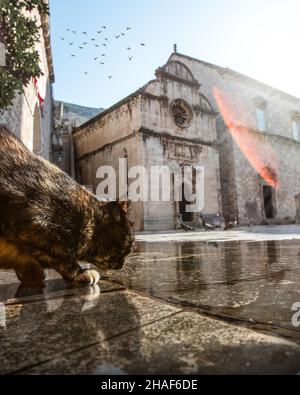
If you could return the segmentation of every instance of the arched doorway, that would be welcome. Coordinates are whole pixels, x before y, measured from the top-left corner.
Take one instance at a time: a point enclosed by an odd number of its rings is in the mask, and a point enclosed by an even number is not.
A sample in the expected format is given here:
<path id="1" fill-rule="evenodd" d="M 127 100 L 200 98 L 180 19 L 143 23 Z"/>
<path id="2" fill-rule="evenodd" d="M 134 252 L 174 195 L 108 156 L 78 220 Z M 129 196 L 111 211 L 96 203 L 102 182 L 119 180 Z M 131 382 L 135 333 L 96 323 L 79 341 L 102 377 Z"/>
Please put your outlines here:
<path id="1" fill-rule="evenodd" d="M 192 222 L 193 220 L 193 213 L 187 211 L 187 206 L 192 204 L 186 200 L 186 195 L 187 197 L 190 192 L 190 187 L 183 183 L 181 187 L 182 189 L 182 198 L 180 202 L 179 203 L 179 212 L 181 215 L 183 223 L 184 222 Z"/>
<path id="2" fill-rule="evenodd" d="M 264 185 L 262 186 L 263 200 L 263 205 L 265 217 L 267 219 L 274 219 L 276 216 L 275 195 L 275 189 L 268 185 Z"/>
<path id="3" fill-rule="evenodd" d="M 33 133 L 33 152 L 38 155 L 41 153 L 42 147 L 41 128 L 41 116 L 39 107 L 36 104 L 34 114 Z"/>

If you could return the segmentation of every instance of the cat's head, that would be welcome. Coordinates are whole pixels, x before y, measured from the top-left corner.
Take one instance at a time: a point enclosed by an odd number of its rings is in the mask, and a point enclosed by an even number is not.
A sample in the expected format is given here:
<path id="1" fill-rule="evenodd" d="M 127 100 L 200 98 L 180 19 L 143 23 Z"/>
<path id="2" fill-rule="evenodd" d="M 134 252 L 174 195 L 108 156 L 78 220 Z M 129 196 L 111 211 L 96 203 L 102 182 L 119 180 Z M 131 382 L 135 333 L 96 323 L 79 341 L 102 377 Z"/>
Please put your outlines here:
<path id="1" fill-rule="evenodd" d="M 89 248 L 86 252 L 84 258 L 85 261 L 92 263 L 100 269 L 107 269 L 118 270 L 123 267 L 126 258 L 132 251 L 134 243 L 134 238 L 132 225 L 128 219 L 129 206 L 129 202 L 110 202 L 106 204 L 100 203 L 95 213 L 93 227 L 93 233 Z"/>

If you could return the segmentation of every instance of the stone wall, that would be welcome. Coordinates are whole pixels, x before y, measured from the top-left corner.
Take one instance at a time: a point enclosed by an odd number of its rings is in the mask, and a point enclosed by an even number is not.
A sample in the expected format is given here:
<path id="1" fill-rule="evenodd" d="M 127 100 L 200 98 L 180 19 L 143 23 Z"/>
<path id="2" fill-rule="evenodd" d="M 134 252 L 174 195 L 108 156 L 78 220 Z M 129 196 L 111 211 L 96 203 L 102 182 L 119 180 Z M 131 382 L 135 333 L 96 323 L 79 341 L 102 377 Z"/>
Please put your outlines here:
<path id="1" fill-rule="evenodd" d="M 237 219 L 240 224 L 261 224 L 267 221 L 263 191 L 268 181 L 251 156 L 259 155 L 260 165 L 274 173 L 277 183 L 273 193 L 275 223 L 294 222 L 299 215 L 299 198 L 300 190 L 299 169 L 300 142 L 295 140 L 292 130 L 292 120 L 296 114 L 300 114 L 300 100 L 231 70 L 212 65 L 180 54 L 173 54 L 165 66 L 157 70 L 155 79 L 133 94 L 76 130 L 74 135 L 77 159 L 83 182 L 96 186 L 95 174 L 97 166 L 111 164 L 121 156 L 125 149 L 130 151 L 131 163 L 145 166 L 148 170 L 153 166 L 165 165 L 190 166 L 203 165 L 205 169 L 205 205 L 203 213 L 209 215 L 222 214 L 227 221 Z M 141 205 L 134 213 L 138 229 L 152 230 L 174 228 L 178 211 L 176 203 L 162 202 L 156 203 L 151 202 Z M 177 126 L 171 114 L 172 103 L 178 99 L 185 101 L 191 109 L 191 118 L 185 127 Z M 266 131 L 260 131 L 258 126 L 257 111 L 263 102 L 266 116 Z M 230 115 L 231 130 L 228 130 L 229 122 L 223 108 L 218 108 L 216 92 L 221 93 L 225 99 L 226 110 Z M 243 133 L 246 138 L 246 147 L 242 145 L 236 134 L 232 133 L 233 124 L 236 133 Z"/>
<path id="2" fill-rule="evenodd" d="M 203 95 L 189 70 L 182 64 L 173 63 L 169 68 L 157 70 L 157 79 L 152 81 L 135 93 L 80 127 L 74 130 L 74 138 L 77 163 L 77 177 L 80 182 L 91 187 L 95 194 L 98 181 L 95 176 L 99 166 L 113 166 L 118 171 L 118 159 L 124 157 L 125 151 L 129 161 L 129 168 L 136 165 L 145 166 L 150 177 L 152 166 L 165 166 L 181 168 L 185 166 L 205 166 L 205 203 L 203 213 L 216 216 L 222 212 L 221 205 L 219 159 L 217 143 L 216 114 L 212 109 L 208 100 Z M 131 217 L 137 230 L 156 230 L 175 229 L 179 211 L 179 203 L 173 200 L 169 202 L 152 202 L 134 203 Z M 185 101 L 190 109 L 191 116 L 186 126 L 182 127 L 177 125 L 172 117 L 171 110 L 172 103 L 179 99 Z M 150 200 L 150 190 L 154 185 L 149 185 L 148 196 Z M 200 221 L 195 215 L 194 219 Z"/>
<path id="3" fill-rule="evenodd" d="M 108 144 L 114 143 L 125 138 L 126 138 L 141 127 L 140 110 L 140 97 L 134 97 L 134 98 L 126 100 L 113 108 L 103 112 L 98 116 L 84 124 L 80 128 L 75 129 L 74 138 L 76 149 L 76 158 L 79 159 L 87 155 L 100 149 Z"/>
<path id="4" fill-rule="evenodd" d="M 98 185 L 103 180 L 97 178 L 97 170 L 102 166 L 112 166 L 116 171 L 117 177 L 116 181 L 117 197 L 119 197 L 119 159 L 127 157 L 128 163 L 128 167 L 131 168 L 142 163 L 141 152 L 141 141 L 138 134 L 133 134 L 122 140 L 111 144 L 106 145 L 99 149 L 86 155 L 81 159 L 77 160 L 77 179 L 82 184 L 90 187 L 91 192 L 96 193 Z M 129 218 L 133 223 L 136 230 L 139 230 L 143 228 L 143 204 L 138 202 L 132 205 Z M 78 144 L 78 140 L 75 140 L 76 144 Z"/>
<path id="5" fill-rule="evenodd" d="M 216 216 L 223 211 L 221 209 L 219 171 L 219 154 L 216 148 L 206 145 L 194 144 L 192 140 L 188 143 L 178 139 L 172 139 L 149 134 L 150 133 L 143 133 L 143 148 L 144 162 L 147 169 L 151 169 L 152 166 L 168 166 L 171 170 L 183 166 L 204 166 L 204 208 L 201 214 Z M 171 177 L 171 202 L 148 202 L 144 204 L 144 224 L 143 229 L 149 231 L 160 229 L 165 230 L 176 228 L 179 213 L 180 213 L 179 203 L 174 201 L 174 184 Z M 183 148 L 194 147 L 198 149 L 198 156 L 191 158 L 188 154 L 186 149 L 184 161 L 174 149 L 173 145 Z M 193 215 L 193 222 L 199 225 L 199 213 Z"/>
<path id="6" fill-rule="evenodd" d="M 0 115 L 0 123 L 4 125 L 19 137 L 22 141 L 30 150 L 34 151 L 47 159 L 51 159 L 51 135 L 53 127 L 53 103 L 51 83 L 54 81 L 52 65 L 51 52 L 49 41 L 49 31 L 48 18 L 44 17 L 42 19 L 38 11 L 33 11 L 32 16 L 37 18 L 38 22 L 42 24 L 40 41 L 36 47 L 40 55 L 40 65 L 43 72 L 44 76 L 40 78 L 39 85 L 45 100 L 43 105 L 43 109 L 41 109 L 39 102 L 35 85 L 32 80 L 24 89 L 24 94 L 16 96 L 12 105 L 7 111 Z"/>
<path id="7" fill-rule="evenodd" d="M 300 142 L 294 139 L 292 128 L 292 120 L 295 115 L 300 113 L 300 100 L 236 72 L 178 54 L 173 54 L 169 60 L 183 62 L 192 72 L 194 76 L 201 86 L 201 90 L 210 101 L 215 111 L 220 112 L 216 100 L 215 91 L 216 87 L 228 100 L 227 104 L 230 114 L 230 120 L 237 126 L 247 130 L 249 138 L 255 144 L 259 144 L 260 150 L 265 152 L 265 160 L 266 167 L 276 161 L 276 171 L 280 184 L 275 192 L 276 214 L 274 221 L 278 223 L 293 222 L 296 216 L 296 203 L 295 196 L 300 193 L 299 174 L 300 170 L 299 153 Z M 224 216 L 232 219 L 237 218 L 240 224 L 259 224 L 266 221 L 263 204 L 262 186 L 266 183 L 253 167 L 240 148 L 233 140 L 230 132 L 224 124 L 220 113 L 217 119 L 217 125 L 220 155 L 220 168 L 223 204 Z M 262 132 L 258 130 L 256 111 L 258 102 L 265 102 L 266 130 Z"/>

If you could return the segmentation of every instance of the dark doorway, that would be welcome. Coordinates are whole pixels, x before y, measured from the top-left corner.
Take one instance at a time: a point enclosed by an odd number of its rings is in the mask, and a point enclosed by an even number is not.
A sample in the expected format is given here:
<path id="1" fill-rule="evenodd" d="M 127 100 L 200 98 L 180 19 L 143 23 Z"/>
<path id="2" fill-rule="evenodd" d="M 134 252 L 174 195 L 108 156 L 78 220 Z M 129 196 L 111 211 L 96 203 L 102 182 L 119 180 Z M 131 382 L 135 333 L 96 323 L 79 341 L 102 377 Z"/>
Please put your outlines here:
<path id="1" fill-rule="evenodd" d="M 267 219 L 274 219 L 275 217 L 274 195 L 274 190 L 271 186 L 265 185 L 263 187 L 263 198 L 265 215 Z"/>
<path id="2" fill-rule="evenodd" d="M 185 222 L 192 222 L 193 220 L 193 213 L 189 212 L 186 211 L 186 206 L 191 204 L 189 201 L 188 203 L 185 197 L 185 187 L 183 183 L 182 188 L 182 199 L 179 203 L 180 207 L 180 213 L 182 216 L 182 221 Z"/>

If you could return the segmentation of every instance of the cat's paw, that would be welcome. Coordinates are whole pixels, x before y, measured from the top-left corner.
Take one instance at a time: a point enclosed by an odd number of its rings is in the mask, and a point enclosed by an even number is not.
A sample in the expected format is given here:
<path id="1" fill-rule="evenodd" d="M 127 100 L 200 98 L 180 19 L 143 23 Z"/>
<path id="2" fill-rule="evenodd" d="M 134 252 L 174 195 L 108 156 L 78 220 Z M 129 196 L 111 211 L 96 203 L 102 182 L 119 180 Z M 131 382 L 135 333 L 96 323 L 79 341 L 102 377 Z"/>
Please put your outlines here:
<path id="1" fill-rule="evenodd" d="M 98 283 L 100 279 L 100 275 L 98 271 L 91 269 L 93 270 L 86 270 L 80 273 L 74 278 L 73 283 L 74 286 L 89 286 L 94 285 Z"/>

